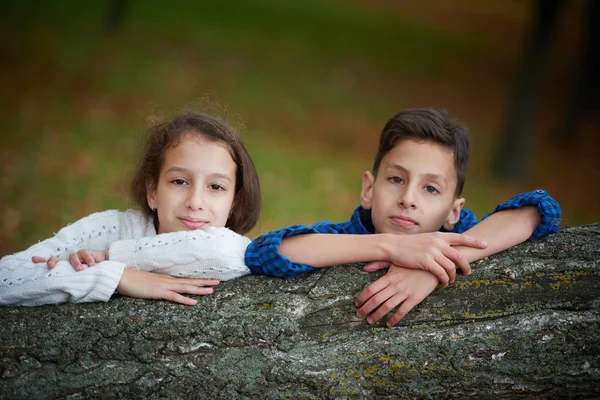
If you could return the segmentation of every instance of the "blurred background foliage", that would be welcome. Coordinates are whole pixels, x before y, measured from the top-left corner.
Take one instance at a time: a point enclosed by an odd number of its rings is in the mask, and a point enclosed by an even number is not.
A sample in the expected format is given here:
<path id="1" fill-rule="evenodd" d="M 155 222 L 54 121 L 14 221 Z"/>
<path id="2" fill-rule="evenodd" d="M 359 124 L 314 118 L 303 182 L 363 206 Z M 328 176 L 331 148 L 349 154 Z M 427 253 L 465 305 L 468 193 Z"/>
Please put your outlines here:
<path id="1" fill-rule="evenodd" d="M 472 131 L 473 151 L 465 191 L 467 206 L 480 216 L 517 192 L 545 187 L 564 207 L 564 226 L 600 221 L 597 149 L 598 120 L 585 124 L 575 143 L 562 147 L 551 135 L 563 109 L 582 40 L 581 26 L 582 2 L 568 2 L 542 81 L 539 112 L 532 134 L 535 146 L 531 154 L 533 167 L 517 179 L 503 180 L 492 174 L 491 161 L 498 146 L 522 52 L 532 22 L 531 1 L 429 0 L 402 2 L 391 0 L 313 0 L 291 1 L 266 0 L 194 1 L 58 1 L 4 0 L 0 6 L 0 128 L 0 256 L 20 250 L 92 212 L 132 206 L 127 197 L 127 186 L 149 120 L 191 109 L 219 114 L 239 127 L 259 172 L 263 191 L 263 215 L 249 237 L 293 223 L 313 223 L 321 219 L 346 220 L 358 203 L 362 173 L 371 167 L 381 127 L 401 109 L 424 106 L 444 106 Z"/>

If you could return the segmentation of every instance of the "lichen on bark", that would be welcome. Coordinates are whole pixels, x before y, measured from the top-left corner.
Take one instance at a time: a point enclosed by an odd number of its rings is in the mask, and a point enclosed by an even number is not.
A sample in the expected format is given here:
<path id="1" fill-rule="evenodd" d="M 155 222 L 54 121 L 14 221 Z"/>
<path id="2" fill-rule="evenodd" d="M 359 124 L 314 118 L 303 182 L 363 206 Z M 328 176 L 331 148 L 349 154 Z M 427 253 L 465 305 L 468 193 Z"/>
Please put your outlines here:
<path id="1" fill-rule="evenodd" d="M 371 326 L 356 317 L 355 297 L 379 275 L 362 272 L 359 264 L 336 266 L 288 280 L 253 275 L 221 284 L 214 295 L 202 297 L 194 308 L 165 302 L 116 297 L 107 303 L 0 309 L 0 398 L 103 398 L 217 398 L 304 399 L 343 398 L 584 398 L 600 396 L 600 224 L 562 229 L 557 235 L 521 245 L 476 263 L 473 274 L 433 293 L 394 328 L 386 328 L 383 323 Z"/>

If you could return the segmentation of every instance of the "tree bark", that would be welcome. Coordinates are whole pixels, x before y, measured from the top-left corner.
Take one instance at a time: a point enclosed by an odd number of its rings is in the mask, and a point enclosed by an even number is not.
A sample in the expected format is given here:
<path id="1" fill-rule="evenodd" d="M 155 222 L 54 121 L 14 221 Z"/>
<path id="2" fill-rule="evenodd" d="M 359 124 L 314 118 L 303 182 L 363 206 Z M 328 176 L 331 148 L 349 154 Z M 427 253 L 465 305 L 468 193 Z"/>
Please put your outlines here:
<path id="1" fill-rule="evenodd" d="M 47 399 L 116 398 L 205 398 L 210 399 L 255 398 L 263 399 L 422 398 L 448 399 L 455 398 L 556 399 L 600 397 L 600 223 L 564 229 L 552 237 L 521 245 L 475 264 L 473 274 L 435 292 L 392 329 L 382 323 L 373 327 L 355 317 L 354 298 L 380 274 L 363 273 L 359 265 L 336 266 L 288 280 L 253 275 L 221 284 L 212 296 L 198 297 L 199 303 L 193 308 L 166 302 L 116 297 L 107 303 L 71 304 L 31 308 L 15 307 L 0 309 L 0 398 Z"/>

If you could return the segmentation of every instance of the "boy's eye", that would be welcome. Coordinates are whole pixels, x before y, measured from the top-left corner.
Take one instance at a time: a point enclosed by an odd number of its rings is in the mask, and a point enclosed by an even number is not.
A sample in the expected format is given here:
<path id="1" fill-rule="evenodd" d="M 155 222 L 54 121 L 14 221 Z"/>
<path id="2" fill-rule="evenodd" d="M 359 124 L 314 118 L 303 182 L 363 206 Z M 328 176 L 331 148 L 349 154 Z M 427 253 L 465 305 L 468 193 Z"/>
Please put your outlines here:
<path id="1" fill-rule="evenodd" d="M 429 185 L 425 187 L 425 189 L 427 192 L 432 194 L 440 192 L 433 186 Z"/>
<path id="2" fill-rule="evenodd" d="M 183 179 L 175 179 L 171 181 L 173 183 L 177 185 L 184 185 L 188 183 Z"/>
<path id="3" fill-rule="evenodd" d="M 213 184 L 208 187 L 212 190 L 219 191 L 224 190 L 226 189 L 222 186 L 218 184 Z"/>
<path id="4" fill-rule="evenodd" d="M 390 178 L 390 180 L 392 183 L 399 184 L 403 183 L 403 179 L 397 176 L 394 176 Z"/>

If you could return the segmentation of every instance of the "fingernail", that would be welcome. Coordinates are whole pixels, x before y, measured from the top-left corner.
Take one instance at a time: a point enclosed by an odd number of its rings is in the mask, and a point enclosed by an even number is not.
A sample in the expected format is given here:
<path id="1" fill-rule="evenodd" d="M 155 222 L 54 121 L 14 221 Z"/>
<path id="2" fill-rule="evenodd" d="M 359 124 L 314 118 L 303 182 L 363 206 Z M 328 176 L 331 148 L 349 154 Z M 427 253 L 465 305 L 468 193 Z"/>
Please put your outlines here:
<path id="1" fill-rule="evenodd" d="M 488 242 L 486 241 L 482 241 L 482 246 L 487 246 L 488 244 Z"/>
<path id="2" fill-rule="evenodd" d="M 367 322 L 370 324 L 373 324 L 373 322 L 372 318 L 368 317 L 370 318 L 367 318 Z"/>

